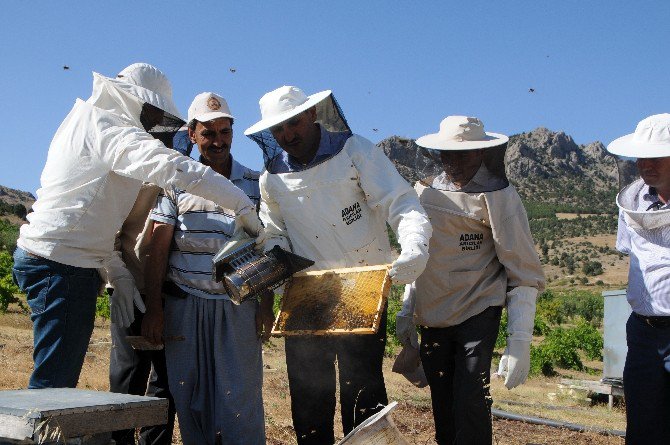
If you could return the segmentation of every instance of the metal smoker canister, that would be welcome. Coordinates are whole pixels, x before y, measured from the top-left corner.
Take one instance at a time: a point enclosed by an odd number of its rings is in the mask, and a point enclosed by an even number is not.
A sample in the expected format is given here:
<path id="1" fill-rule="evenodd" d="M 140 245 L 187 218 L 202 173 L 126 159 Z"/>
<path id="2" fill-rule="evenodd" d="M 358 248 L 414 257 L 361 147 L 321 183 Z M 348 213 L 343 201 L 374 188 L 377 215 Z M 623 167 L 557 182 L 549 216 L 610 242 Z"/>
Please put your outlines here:
<path id="1" fill-rule="evenodd" d="M 256 251 L 254 239 L 238 245 L 232 250 L 227 246 L 213 259 L 213 279 L 218 282 L 222 281 L 225 288 L 230 298 L 236 305 L 248 298 L 260 295 L 263 291 L 278 287 L 293 274 L 314 264 L 313 261 L 286 251 L 277 246 L 265 253 Z"/>

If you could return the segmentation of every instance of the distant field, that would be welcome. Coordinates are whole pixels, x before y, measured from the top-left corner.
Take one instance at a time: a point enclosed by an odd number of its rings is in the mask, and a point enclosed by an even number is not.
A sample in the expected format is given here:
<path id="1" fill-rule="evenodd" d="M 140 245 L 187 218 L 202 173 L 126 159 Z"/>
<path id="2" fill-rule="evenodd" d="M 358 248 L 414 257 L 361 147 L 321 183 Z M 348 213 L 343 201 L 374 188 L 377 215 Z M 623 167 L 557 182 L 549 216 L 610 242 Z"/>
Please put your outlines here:
<path id="1" fill-rule="evenodd" d="M 558 219 L 575 219 L 579 217 L 581 217 L 594 216 L 598 214 L 587 214 L 567 213 L 557 213 L 555 214 Z"/>

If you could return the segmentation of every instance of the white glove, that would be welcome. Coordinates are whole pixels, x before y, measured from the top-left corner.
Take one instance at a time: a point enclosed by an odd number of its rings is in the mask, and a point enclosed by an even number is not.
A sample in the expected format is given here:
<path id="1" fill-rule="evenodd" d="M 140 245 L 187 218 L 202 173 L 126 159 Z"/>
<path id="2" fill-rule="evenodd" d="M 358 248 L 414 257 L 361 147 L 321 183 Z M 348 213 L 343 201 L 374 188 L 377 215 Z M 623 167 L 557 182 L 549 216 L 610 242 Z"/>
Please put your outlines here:
<path id="1" fill-rule="evenodd" d="M 516 340 L 508 339 L 507 346 L 503 355 L 500 361 L 497 374 L 505 378 L 505 385 L 508 389 L 512 389 L 526 381 L 530 368 L 530 341 Z"/>
<path id="2" fill-rule="evenodd" d="M 115 250 L 104 264 L 104 277 L 114 290 L 110 299 L 111 321 L 122 327 L 128 327 L 134 320 L 134 310 L 133 303 L 136 304 L 139 310 L 144 313 L 146 308 L 139 292 L 136 287 L 135 282 L 131 274 L 126 267 L 122 259 L 121 252 Z"/>
<path id="3" fill-rule="evenodd" d="M 402 249 L 399 256 L 393 263 L 389 273 L 390 278 L 394 284 L 408 284 L 416 280 L 425 269 L 429 257 L 428 250 L 428 241 L 421 235 L 414 234 L 400 241 Z"/>
<path id="4" fill-rule="evenodd" d="M 111 321 L 121 327 L 129 327 L 134 320 L 134 306 L 136 305 L 142 314 L 147 310 L 140 294 L 135 285 L 134 280 L 130 277 L 124 277 L 118 279 L 111 283 L 114 290 L 110 298 Z"/>
<path id="5" fill-rule="evenodd" d="M 525 382 L 530 368 L 530 345 L 532 337 L 538 290 L 532 287 L 521 286 L 511 289 L 507 294 L 508 330 L 507 346 L 499 365 L 498 374 L 505 377 L 506 388 L 511 389 Z"/>
<path id="6" fill-rule="evenodd" d="M 396 315 L 396 336 L 403 346 L 410 346 L 418 350 L 419 348 L 418 335 L 413 317 L 414 313 L 415 299 L 415 288 L 414 283 L 405 286 L 405 291 L 403 297 L 403 305 L 401 310 Z"/>
<path id="7" fill-rule="evenodd" d="M 237 219 L 246 233 L 251 236 L 256 238 L 256 244 L 258 249 L 261 249 L 266 240 L 267 235 L 262 224 L 255 211 L 251 210 L 237 215 Z"/>

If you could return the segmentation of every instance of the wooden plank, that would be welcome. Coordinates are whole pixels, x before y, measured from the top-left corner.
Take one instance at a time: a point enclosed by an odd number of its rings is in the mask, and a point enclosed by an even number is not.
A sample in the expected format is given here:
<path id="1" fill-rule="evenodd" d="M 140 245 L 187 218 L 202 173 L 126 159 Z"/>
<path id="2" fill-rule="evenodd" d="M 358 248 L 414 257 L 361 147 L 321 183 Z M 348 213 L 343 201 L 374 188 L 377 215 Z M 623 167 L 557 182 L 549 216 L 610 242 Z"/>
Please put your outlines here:
<path id="1" fill-rule="evenodd" d="M 391 268 L 392 264 L 386 264 L 382 265 L 364 266 L 348 268 L 327 269 L 315 271 L 311 271 L 301 272 L 295 273 L 292 277 L 312 276 L 316 276 L 321 275 L 332 273 L 336 274 L 345 273 L 352 273 L 361 272 L 382 270 Z"/>
<path id="2" fill-rule="evenodd" d="M 623 388 L 622 388 L 598 381 L 585 380 L 565 379 L 561 379 L 559 383 L 566 385 L 577 387 L 581 389 L 588 390 L 600 394 L 612 395 L 619 396 L 623 396 L 624 394 Z"/>
<path id="3" fill-rule="evenodd" d="M 56 416 L 45 417 L 45 421 L 35 432 L 35 437 L 47 428 L 59 429 L 65 438 L 76 437 L 120 430 L 167 423 L 167 399 L 164 404 L 139 408 L 127 407 L 105 411 L 86 412 L 63 414 Z"/>

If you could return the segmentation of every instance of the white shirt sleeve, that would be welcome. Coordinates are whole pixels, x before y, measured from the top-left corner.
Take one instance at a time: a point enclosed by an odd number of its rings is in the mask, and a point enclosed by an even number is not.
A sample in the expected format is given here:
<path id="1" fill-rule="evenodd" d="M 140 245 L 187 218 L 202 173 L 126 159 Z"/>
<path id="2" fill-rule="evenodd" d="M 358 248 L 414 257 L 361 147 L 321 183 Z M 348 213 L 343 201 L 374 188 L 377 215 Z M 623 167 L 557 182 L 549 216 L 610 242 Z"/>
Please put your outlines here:
<path id="1" fill-rule="evenodd" d="M 418 234 L 428 242 L 432 234 L 432 227 L 415 191 L 400 175 L 391 161 L 384 155 L 383 151 L 366 139 L 353 134 L 347 142 L 346 146 L 353 162 L 360 175 L 360 185 L 364 192 L 369 206 L 387 209 L 386 220 L 398 236 L 399 243 L 403 245 L 403 240 Z"/>
<path id="2" fill-rule="evenodd" d="M 98 144 L 102 161 L 118 174 L 158 185 L 164 189 L 173 186 L 212 201 L 239 214 L 243 214 L 255 209 L 253 204 L 243 191 L 236 187 L 226 178 L 200 163 L 164 146 L 161 142 L 137 127 L 125 127 L 112 125 L 100 132 Z"/>

